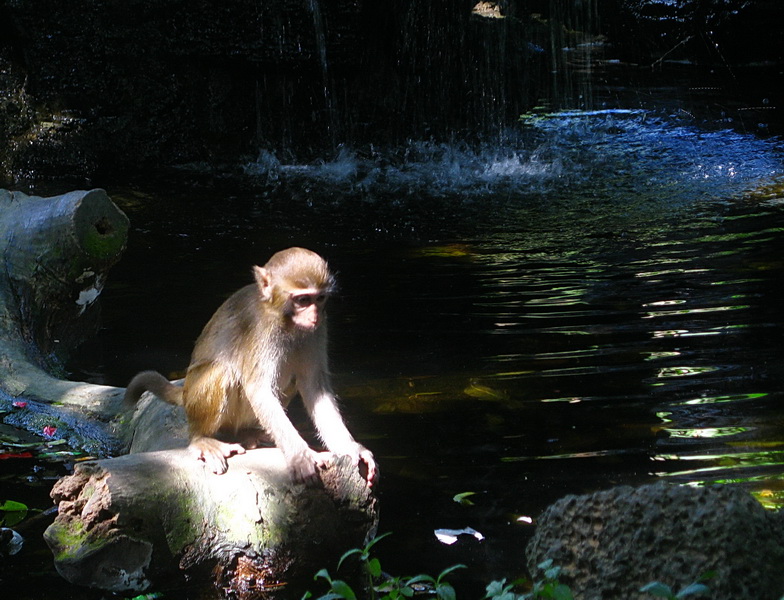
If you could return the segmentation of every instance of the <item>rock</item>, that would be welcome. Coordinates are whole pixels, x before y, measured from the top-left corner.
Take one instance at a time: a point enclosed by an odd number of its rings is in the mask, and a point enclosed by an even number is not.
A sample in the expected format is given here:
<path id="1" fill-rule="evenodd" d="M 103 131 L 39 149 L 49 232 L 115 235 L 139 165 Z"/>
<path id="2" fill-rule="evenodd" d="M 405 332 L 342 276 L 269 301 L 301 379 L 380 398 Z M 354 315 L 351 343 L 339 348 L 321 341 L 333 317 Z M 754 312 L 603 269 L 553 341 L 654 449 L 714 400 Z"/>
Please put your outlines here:
<path id="1" fill-rule="evenodd" d="M 649 600 L 652 596 L 638 592 L 642 586 L 655 580 L 668 585 L 675 591 L 698 580 L 705 573 L 715 571 L 715 576 L 707 582 L 713 600 L 768 599 L 780 598 L 784 592 L 784 576 L 780 567 L 784 562 L 784 518 L 781 512 L 768 511 L 743 489 L 727 485 L 703 488 L 694 488 L 659 483 L 637 488 L 624 486 L 583 496 L 568 495 L 547 508 L 538 523 L 536 532 L 527 549 L 528 566 L 535 579 L 542 577 L 535 566 L 548 558 L 563 569 L 560 580 L 571 587 L 575 597 L 584 600 Z"/>

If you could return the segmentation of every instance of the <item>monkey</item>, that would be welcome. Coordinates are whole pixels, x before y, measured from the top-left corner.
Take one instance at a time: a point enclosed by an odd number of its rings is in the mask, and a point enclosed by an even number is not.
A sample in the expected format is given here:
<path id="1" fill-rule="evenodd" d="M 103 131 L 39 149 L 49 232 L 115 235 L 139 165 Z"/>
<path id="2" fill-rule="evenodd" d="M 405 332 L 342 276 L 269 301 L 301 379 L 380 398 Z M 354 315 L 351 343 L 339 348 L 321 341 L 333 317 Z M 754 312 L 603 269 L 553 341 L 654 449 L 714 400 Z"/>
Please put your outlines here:
<path id="1" fill-rule="evenodd" d="M 253 266 L 254 282 L 238 290 L 219 307 L 197 338 L 182 386 L 174 385 L 157 371 L 142 371 L 131 380 L 125 394 L 125 402 L 134 405 L 146 390 L 171 404 L 184 406 L 189 428 L 189 448 L 196 459 L 203 461 L 208 469 L 217 474 L 226 473 L 230 456 L 244 453 L 248 444 L 229 442 L 217 438 L 237 438 L 240 431 L 261 427 L 283 453 L 289 473 L 295 482 L 316 485 L 319 481 L 318 468 L 322 466 L 318 453 L 311 449 L 288 418 L 286 408 L 295 395 L 299 394 L 321 440 L 332 454 L 350 456 L 355 465 L 362 468 L 368 485 L 372 486 L 378 475 L 373 453 L 353 439 L 342 418 L 328 373 L 326 302 L 336 289 L 335 279 L 326 262 L 318 253 L 295 246 L 274 254 L 263 267 Z"/>

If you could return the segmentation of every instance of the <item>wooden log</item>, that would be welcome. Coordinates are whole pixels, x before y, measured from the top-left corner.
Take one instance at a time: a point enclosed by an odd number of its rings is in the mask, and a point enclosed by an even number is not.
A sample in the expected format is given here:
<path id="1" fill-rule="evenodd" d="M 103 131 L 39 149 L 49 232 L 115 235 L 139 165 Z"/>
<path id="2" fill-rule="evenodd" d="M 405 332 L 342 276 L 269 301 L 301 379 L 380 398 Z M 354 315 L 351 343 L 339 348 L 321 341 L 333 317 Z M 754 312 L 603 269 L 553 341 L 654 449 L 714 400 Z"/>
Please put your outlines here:
<path id="1" fill-rule="evenodd" d="M 78 466 L 74 474 L 59 481 L 51 494 L 60 506 L 59 515 L 44 535 L 52 550 L 58 572 L 69 581 L 114 592 L 137 593 L 150 589 L 176 588 L 188 580 L 211 580 L 216 586 L 239 597 L 258 597 L 258 593 L 286 586 L 292 597 L 300 595 L 318 568 L 331 564 L 347 549 L 363 546 L 376 532 L 378 516 L 376 498 L 347 457 L 333 461 L 322 473 L 323 489 L 291 484 L 282 452 L 273 448 L 248 451 L 245 455 L 231 457 L 227 474 L 214 475 L 191 457 L 186 449 L 140 453 Z"/>
<path id="2" fill-rule="evenodd" d="M 120 409 L 123 390 L 114 387 L 90 385 L 82 382 L 68 381 L 55 375 L 63 359 L 88 336 L 95 332 L 94 302 L 100 294 L 110 269 L 120 257 L 125 247 L 129 225 L 127 217 L 112 202 L 103 190 L 94 189 L 45 198 L 0 189 L 0 255 L 4 260 L 0 275 L 0 407 L 7 411 L 4 422 L 39 433 L 44 425 L 54 426 L 73 446 L 92 452 L 110 453 L 119 451 L 120 443 L 110 422 Z M 27 407 L 10 409 L 15 398 L 24 399 Z"/>
<path id="3" fill-rule="evenodd" d="M 129 225 L 127 217 L 111 201 L 104 190 L 94 189 L 45 198 L 0 190 L 0 247 L 4 261 L 4 275 L 0 280 L 1 302 L 0 327 L 23 338 L 28 343 L 27 350 L 32 353 L 43 353 L 44 357 L 72 348 L 82 340 L 85 327 L 81 319 L 101 293 L 109 269 L 120 257 L 125 247 Z"/>

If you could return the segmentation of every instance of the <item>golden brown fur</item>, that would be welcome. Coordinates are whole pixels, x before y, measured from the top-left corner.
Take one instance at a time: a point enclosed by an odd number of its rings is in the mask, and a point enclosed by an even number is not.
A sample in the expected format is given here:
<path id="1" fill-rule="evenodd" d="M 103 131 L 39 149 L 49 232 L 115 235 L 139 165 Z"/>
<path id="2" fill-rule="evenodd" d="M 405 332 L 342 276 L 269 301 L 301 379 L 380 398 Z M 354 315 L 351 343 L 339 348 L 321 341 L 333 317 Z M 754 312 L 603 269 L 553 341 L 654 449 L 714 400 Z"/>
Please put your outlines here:
<path id="1" fill-rule="evenodd" d="M 145 371 L 133 378 L 126 393 L 127 401 L 136 401 L 144 391 L 149 391 L 171 403 L 184 405 L 188 419 L 192 450 L 215 473 L 224 473 L 228 467 L 226 460 L 231 454 L 244 452 L 243 446 L 219 441 L 216 436 L 223 438 L 260 424 L 283 452 L 294 480 L 309 483 L 317 481 L 318 456 L 310 449 L 291 423 L 284 410 L 295 393 L 300 394 L 322 440 L 333 453 L 351 455 L 356 464 L 363 463 L 367 466 L 369 485 L 374 482 L 376 470 L 372 453 L 354 441 L 344 424 L 329 382 L 326 345 L 327 333 L 324 304 L 336 285 L 325 261 L 317 254 L 301 248 L 290 248 L 274 255 L 264 267 L 254 267 L 255 283 L 242 288 L 225 301 L 208 322 L 196 342 L 183 387 L 179 388 L 154 371 Z"/>

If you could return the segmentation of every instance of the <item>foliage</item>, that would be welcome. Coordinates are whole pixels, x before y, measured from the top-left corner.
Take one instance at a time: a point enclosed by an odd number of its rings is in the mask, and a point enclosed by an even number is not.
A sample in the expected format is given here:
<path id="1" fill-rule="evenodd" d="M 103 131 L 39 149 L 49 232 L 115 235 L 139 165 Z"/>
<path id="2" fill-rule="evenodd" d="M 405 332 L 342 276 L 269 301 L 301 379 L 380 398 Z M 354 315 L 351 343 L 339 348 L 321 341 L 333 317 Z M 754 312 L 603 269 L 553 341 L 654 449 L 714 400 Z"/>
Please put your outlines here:
<path id="1" fill-rule="evenodd" d="M 12 527 L 22 521 L 26 516 L 28 511 L 28 507 L 22 503 L 10 500 L 7 500 L 0 502 L 0 526 Z"/>
<path id="2" fill-rule="evenodd" d="M 440 600 L 456 600 L 455 590 L 446 580 L 447 576 L 457 569 L 465 568 L 465 565 L 454 565 L 445 569 L 436 577 L 422 574 L 411 577 L 391 577 L 383 574 L 379 560 L 371 556 L 370 549 L 390 533 L 386 533 L 375 538 L 364 547 L 350 550 L 343 555 L 338 562 L 338 571 L 348 557 L 357 556 L 362 564 L 366 578 L 365 587 L 371 600 L 402 600 L 424 592 Z M 552 560 L 548 560 L 537 566 L 544 572 L 544 579 L 533 584 L 532 588 L 529 592 L 519 595 L 512 590 L 526 580 L 518 580 L 507 584 L 506 579 L 491 582 L 486 588 L 486 594 L 483 600 L 573 600 L 572 592 L 568 586 L 557 581 L 562 568 L 553 566 Z M 329 591 L 315 598 L 311 592 L 306 592 L 302 600 L 357 600 L 358 594 L 346 581 L 332 578 L 327 569 L 322 569 L 314 576 L 314 580 L 323 579 L 329 586 Z"/>
<path id="3" fill-rule="evenodd" d="M 352 556 L 357 556 L 362 564 L 366 578 L 365 586 L 372 600 L 400 600 L 413 597 L 416 593 L 427 590 L 439 600 L 456 600 L 455 589 L 446 580 L 446 576 L 457 569 L 464 568 L 464 565 L 454 565 L 445 569 L 436 578 L 423 574 L 411 577 L 385 577 L 378 559 L 370 555 L 371 548 L 390 533 L 386 533 L 371 540 L 365 547 L 350 550 L 343 555 L 338 562 L 337 570 L 341 568 L 345 560 Z M 332 578 L 326 568 L 321 570 L 314 576 L 314 580 L 323 579 L 329 584 L 329 591 L 314 600 L 357 600 L 357 594 L 347 581 Z M 302 600 L 313 598 L 312 592 L 306 592 Z"/>
<path id="4" fill-rule="evenodd" d="M 530 592 L 518 595 L 512 590 L 524 580 L 517 581 L 507 584 L 505 579 L 491 582 L 486 588 L 486 594 L 483 600 L 532 600 L 537 599 L 560 600 L 573 600 L 573 595 L 570 588 L 558 580 L 562 568 L 553 565 L 553 561 L 549 559 L 537 565 L 544 573 L 544 579 L 534 583 Z"/>
<path id="5" fill-rule="evenodd" d="M 464 506 L 473 506 L 474 504 L 470 497 L 476 494 L 475 492 L 469 492 L 465 492 L 457 494 L 453 497 L 453 501 Z"/>
<path id="6" fill-rule="evenodd" d="M 650 594 L 657 597 L 669 600 L 678 600 L 692 596 L 697 596 L 709 593 L 709 589 L 703 582 L 715 576 L 715 572 L 711 571 L 702 575 L 697 581 L 686 586 L 676 593 L 667 585 L 657 581 L 652 582 L 640 588 L 641 592 Z"/>

